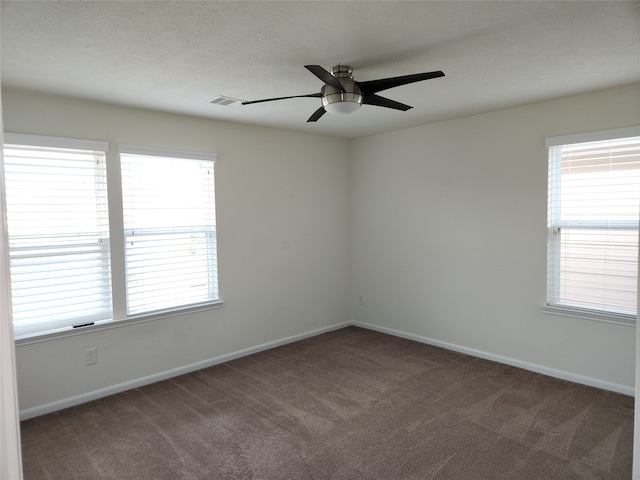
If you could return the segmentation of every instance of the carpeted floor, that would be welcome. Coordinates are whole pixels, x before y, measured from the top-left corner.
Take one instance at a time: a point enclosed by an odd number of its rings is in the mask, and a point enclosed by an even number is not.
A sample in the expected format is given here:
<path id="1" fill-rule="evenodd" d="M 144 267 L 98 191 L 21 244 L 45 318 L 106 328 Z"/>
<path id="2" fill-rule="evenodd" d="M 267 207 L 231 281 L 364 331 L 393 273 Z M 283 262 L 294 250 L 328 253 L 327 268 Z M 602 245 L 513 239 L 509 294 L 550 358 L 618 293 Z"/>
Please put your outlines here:
<path id="1" fill-rule="evenodd" d="M 239 479 L 344 480 L 389 479 L 513 480 L 630 479 L 632 463 L 633 398 L 592 388 L 355 327 L 350 327 L 24 422 L 22 432 L 25 480 L 118 479 Z"/>

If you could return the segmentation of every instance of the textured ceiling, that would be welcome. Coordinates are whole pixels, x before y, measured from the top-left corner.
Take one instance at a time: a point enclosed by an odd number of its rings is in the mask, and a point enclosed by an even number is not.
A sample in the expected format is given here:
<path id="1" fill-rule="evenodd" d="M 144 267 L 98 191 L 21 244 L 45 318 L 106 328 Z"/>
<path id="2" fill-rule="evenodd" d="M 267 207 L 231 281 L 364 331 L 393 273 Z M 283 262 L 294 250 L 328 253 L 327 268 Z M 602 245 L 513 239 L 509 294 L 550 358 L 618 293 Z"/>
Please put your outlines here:
<path id="1" fill-rule="evenodd" d="M 381 1 L 218 2 L 214 1 L 112 1 L 57 2 L 1 0 L 1 56 L 2 85 L 245 123 L 350 138 L 362 136 L 640 81 L 640 2 L 594 1 L 583 2 Z M 305 121 L 319 106 L 319 98 L 304 98 L 250 105 L 225 107 L 208 103 L 219 95 L 245 100 L 319 92 L 323 83 L 302 67 L 306 64 L 318 64 L 328 69 L 338 63 L 353 65 L 355 79 L 362 81 L 442 69 L 447 76 L 385 91 L 384 96 L 415 106 L 408 113 L 368 105 L 348 116 L 325 115 L 315 125 Z"/>

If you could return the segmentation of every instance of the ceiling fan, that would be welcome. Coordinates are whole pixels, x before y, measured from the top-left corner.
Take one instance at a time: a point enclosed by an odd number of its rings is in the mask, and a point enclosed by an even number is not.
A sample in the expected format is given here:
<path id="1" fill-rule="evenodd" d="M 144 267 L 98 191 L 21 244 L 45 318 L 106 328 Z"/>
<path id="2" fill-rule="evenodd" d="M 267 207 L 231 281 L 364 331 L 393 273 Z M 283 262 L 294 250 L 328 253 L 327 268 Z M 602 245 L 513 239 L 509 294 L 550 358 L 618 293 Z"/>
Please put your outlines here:
<path id="1" fill-rule="evenodd" d="M 313 98 L 321 98 L 322 104 L 309 118 L 306 122 L 315 122 L 327 112 L 334 114 L 348 114 L 354 112 L 363 104 L 383 107 L 406 111 L 413 107 L 378 95 L 378 92 L 395 87 L 444 76 L 443 71 L 438 71 L 401 76 L 361 82 L 354 81 L 352 73 L 352 67 L 345 65 L 339 65 L 332 67 L 330 72 L 318 65 L 304 65 L 308 70 L 325 83 L 319 93 L 272 98 L 242 102 L 243 105 L 287 99 L 308 97 Z"/>

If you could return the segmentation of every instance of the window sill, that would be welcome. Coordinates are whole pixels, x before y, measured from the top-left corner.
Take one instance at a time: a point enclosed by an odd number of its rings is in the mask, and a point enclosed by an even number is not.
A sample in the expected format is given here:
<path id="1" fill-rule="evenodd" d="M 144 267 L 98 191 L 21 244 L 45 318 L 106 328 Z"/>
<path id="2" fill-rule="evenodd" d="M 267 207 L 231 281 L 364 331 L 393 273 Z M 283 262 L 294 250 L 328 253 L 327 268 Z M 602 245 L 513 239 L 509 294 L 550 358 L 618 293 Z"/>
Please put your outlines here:
<path id="1" fill-rule="evenodd" d="M 169 310 L 159 311 L 130 316 L 123 319 L 112 319 L 95 322 L 94 324 L 76 328 L 71 327 L 20 336 L 16 336 L 14 345 L 19 346 L 37 343 L 72 336 L 79 335 L 116 328 L 124 327 L 151 321 L 217 309 L 223 306 L 224 300 L 217 300 L 219 301 L 203 304 L 193 305 Z"/>
<path id="2" fill-rule="evenodd" d="M 607 312 L 560 305 L 552 305 L 548 304 L 541 307 L 543 312 L 547 314 L 565 316 L 589 320 L 628 326 L 636 326 L 636 315 L 620 314 Z"/>

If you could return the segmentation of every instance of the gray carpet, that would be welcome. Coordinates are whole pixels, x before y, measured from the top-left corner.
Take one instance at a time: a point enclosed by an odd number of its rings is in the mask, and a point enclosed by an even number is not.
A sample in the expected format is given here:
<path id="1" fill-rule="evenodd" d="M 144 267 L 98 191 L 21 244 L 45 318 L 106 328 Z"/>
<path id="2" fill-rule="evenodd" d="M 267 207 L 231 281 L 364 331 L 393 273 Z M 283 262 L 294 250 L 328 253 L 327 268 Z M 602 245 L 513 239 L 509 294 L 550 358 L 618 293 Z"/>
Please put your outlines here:
<path id="1" fill-rule="evenodd" d="M 633 398 L 575 384 L 477 358 L 354 327 L 350 327 L 24 422 L 22 432 L 25 479 L 78 479 L 389 479 L 514 480 L 631 479 L 633 423 Z"/>

